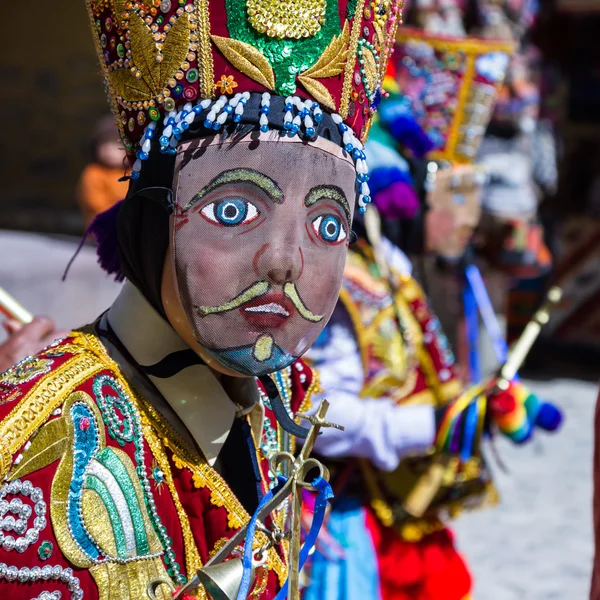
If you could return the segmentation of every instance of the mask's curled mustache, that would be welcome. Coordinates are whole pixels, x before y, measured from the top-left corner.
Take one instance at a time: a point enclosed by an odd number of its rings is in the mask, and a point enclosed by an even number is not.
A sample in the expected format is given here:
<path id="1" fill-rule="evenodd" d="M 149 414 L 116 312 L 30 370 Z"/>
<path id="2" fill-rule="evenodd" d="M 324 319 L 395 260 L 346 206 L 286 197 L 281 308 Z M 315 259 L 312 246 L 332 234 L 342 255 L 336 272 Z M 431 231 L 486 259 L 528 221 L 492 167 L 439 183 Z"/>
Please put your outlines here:
<path id="1" fill-rule="evenodd" d="M 199 316 L 204 317 L 209 315 L 218 314 L 234 310 L 255 299 L 266 295 L 271 289 L 271 285 L 265 281 L 259 281 L 246 289 L 233 299 L 226 303 L 218 306 L 197 306 L 196 309 Z M 303 301 L 294 283 L 289 282 L 284 284 L 283 289 L 283 293 L 292 303 L 302 318 L 315 323 L 319 322 L 325 317 L 317 315 L 310 311 Z"/>

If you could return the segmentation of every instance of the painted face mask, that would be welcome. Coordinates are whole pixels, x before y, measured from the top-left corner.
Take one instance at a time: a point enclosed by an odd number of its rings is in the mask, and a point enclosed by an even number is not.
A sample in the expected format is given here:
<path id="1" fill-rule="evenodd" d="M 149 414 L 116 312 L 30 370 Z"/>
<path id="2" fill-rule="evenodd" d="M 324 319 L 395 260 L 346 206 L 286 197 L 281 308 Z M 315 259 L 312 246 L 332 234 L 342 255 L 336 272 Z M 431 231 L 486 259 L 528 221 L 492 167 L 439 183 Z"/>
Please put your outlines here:
<path id="1" fill-rule="evenodd" d="M 308 143 L 271 132 L 250 134 L 244 138 L 222 141 L 216 138 L 196 139 L 179 145 L 175 172 L 176 210 L 172 219 L 172 248 L 180 298 L 195 336 L 210 358 L 240 375 L 258 376 L 285 368 L 306 351 L 321 332 L 333 311 L 340 289 L 349 239 L 356 192 L 354 165 L 337 145 L 322 139 Z"/>

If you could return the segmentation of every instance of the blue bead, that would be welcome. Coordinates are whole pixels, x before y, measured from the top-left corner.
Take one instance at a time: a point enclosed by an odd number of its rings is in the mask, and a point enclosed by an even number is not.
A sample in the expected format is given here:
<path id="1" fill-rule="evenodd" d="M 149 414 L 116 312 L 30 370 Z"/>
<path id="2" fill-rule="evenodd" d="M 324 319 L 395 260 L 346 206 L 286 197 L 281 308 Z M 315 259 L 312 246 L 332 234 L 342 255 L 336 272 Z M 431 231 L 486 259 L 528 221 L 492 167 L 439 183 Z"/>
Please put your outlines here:
<path id="1" fill-rule="evenodd" d="M 284 124 L 284 128 L 287 132 L 288 131 L 292 129 L 292 122 L 290 121 L 285 121 Z"/>
<path id="2" fill-rule="evenodd" d="M 131 179 L 136 180 L 138 179 L 140 175 L 139 172 L 133 171 L 131 174 Z"/>
<path id="3" fill-rule="evenodd" d="M 315 136 L 315 129 L 311 127 L 310 127 L 306 129 L 306 132 L 307 136 L 311 137 L 311 138 Z"/>
<path id="4" fill-rule="evenodd" d="M 213 122 L 208 119 L 207 118 L 204 122 L 204 127 L 208 129 L 211 129 L 213 124 Z"/>
<path id="5" fill-rule="evenodd" d="M 184 111 L 186 110 L 182 111 L 182 112 L 180 116 L 180 123 L 182 122 L 189 113 L 189 111 Z"/>
<path id="6" fill-rule="evenodd" d="M 173 128 L 173 135 L 178 136 L 182 133 L 182 131 L 178 125 L 177 127 Z"/>
<path id="7" fill-rule="evenodd" d="M 224 109 L 224 112 L 228 114 L 230 114 L 232 113 L 234 109 L 231 105 L 227 105 Z"/>
<path id="8" fill-rule="evenodd" d="M 285 111 L 287 112 L 291 112 L 293 108 L 293 105 L 291 103 L 287 103 L 285 106 Z"/>
<path id="9" fill-rule="evenodd" d="M 363 201 L 366 203 L 370 203 L 371 201 L 371 197 L 369 196 L 363 196 Z"/>
<path id="10" fill-rule="evenodd" d="M 356 161 L 363 157 L 361 157 L 361 152 L 358 148 L 354 148 L 352 151 L 352 158 Z"/>
<path id="11" fill-rule="evenodd" d="M 269 131 L 269 129 L 268 125 L 263 125 L 260 127 L 260 131 L 265 133 Z"/>
<path id="12" fill-rule="evenodd" d="M 182 131 L 189 129 L 189 124 L 186 122 L 188 121 L 182 121 L 179 126 Z"/>
<path id="13" fill-rule="evenodd" d="M 319 104 L 317 102 L 313 102 L 311 108 L 314 110 L 318 108 L 319 108 Z"/>
<path id="14" fill-rule="evenodd" d="M 221 128 L 221 124 L 216 121 L 215 121 L 212 126 L 212 129 L 216 131 L 217 131 Z"/>
<path id="15" fill-rule="evenodd" d="M 161 136 L 159 140 L 160 145 L 164 147 L 164 146 L 168 146 L 170 139 L 165 136 Z"/>
<path id="16" fill-rule="evenodd" d="M 239 114 L 235 114 L 233 118 L 233 120 L 236 124 L 237 123 L 241 122 L 242 117 L 243 116 Z"/>
<path id="17" fill-rule="evenodd" d="M 201 105 L 197 105 L 192 108 L 194 109 L 192 109 L 195 114 L 199 114 L 201 113 L 203 109 Z"/>
<path id="18" fill-rule="evenodd" d="M 172 155 L 176 154 L 176 149 L 170 147 L 166 149 L 166 153 L 170 155 Z"/>
<path id="19" fill-rule="evenodd" d="M 150 129 L 146 131 L 145 137 L 148 139 L 153 139 L 155 134 L 155 130 L 154 129 Z"/>
<path id="20" fill-rule="evenodd" d="M 269 114 L 270 108 L 270 107 L 265 105 L 261 107 L 260 112 L 262 114 Z"/>
<path id="21" fill-rule="evenodd" d="M 361 214 L 365 214 L 366 212 L 366 207 L 359 207 L 359 213 Z"/>
<path id="22" fill-rule="evenodd" d="M 345 151 L 349 153 L 353 153 L 352 152 L 354 148 L 355 147 L 351 144 L 349 143 L 344 146 Z"/>
<path id="23" fill-rule="evenodd" d="M 345 124 L 340 122 L 339 129 L 342 132 L 346 132 L 348 130 L 348 126 Z"/>
<path id="24" fill-rule="evenodd" d="M 174 125 L 176 123 L 175 118 L 172 117 L 168 119 L 167 125 Z"/>
<path id="25" fill-rule="evenodd" d="M 148 160 L 149 156 L 149 153 L 143 151 L 139 151 L 138 155 L 137 156 L 139 159 L 143 161 Z"/>
<path id="26" fill-rule="evenodd" d="M 314 118 L 315 122 L 319 123 L 322 121 L 323 117 L 322 113 L 316 113 L 315 115 L 314 113 Z"/>

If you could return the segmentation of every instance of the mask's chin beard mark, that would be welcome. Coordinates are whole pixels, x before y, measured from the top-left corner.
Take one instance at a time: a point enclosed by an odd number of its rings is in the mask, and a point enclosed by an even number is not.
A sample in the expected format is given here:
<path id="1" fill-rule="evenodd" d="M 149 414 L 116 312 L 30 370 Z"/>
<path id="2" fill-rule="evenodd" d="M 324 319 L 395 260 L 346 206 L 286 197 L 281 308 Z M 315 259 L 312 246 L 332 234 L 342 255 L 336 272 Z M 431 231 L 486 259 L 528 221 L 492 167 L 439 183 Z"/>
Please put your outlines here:
<path id="1" fill-rule="evenodd" d="M 269 334 L 264 334 L 259 337 L 256 341 L 254 345 L 253 352 L 254 357 L 257 361 L 262 363 L 268 360 L 272 357 L 273 353 L 274 345 L 274 341 L 273 337 Z"/>
<path id="2" fill-rule="evenodd" d="M 315 323 L 319 322 L 325 317 L 316 315 L 308 309 L 300 297 L 294 283 L 289 282 L 284 285 L 283 290 L 284 295 L 293 303 L 300 316 L 306 320 Z"/>
<path id="3" fill-rule="evenodd" d="M 204 317 L 213 314 L 217 314 L 234 310 L 256 298 L 258 298 L 268 293 L 270 286 L 269 282 L 262 281 L 254 284 L 245 290 L 232 300 L 220 306 L 199 306 L 195 308 L 200 317 Z"/>
<path id="4" fill-rule="evenodd" d="M 207 353 L 218 363 L 239 374 L 247 376 L 260 376 L 269 374 L 286 368 L 299 358 L 299 355 L 289 353 L 278 346 L 270 335 L 265 334 L 260 336 L 253 344 L 223 349 L 213 349 L 203 346 Z"/>

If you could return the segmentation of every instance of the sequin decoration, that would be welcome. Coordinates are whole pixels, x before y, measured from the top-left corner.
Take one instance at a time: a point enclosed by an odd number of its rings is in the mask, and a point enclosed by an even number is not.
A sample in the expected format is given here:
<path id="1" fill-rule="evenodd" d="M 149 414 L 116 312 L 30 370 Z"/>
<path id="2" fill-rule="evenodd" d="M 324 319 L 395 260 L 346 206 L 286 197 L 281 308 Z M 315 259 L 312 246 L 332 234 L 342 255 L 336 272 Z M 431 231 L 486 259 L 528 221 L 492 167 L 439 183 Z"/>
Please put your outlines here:
<path id="1" fill-rule="evenodd" d="M 59 565 L 53 566 L 47 565 L 42 568 L 36 566 L 31 568 L 23 567 L 10 566 L 4 563 L 0 563 L 0 581 L 5 580 L 8 582 L 17 582 L 22 584 L 41 581 L 48 581 L 52 580 L 64 584 L 69 592 L 72 600 L 80 600 L 85 596 L 80 586 L 80 582 L 79 578 L 75 576 L 71 568 L 64 568 Z M 49 592 L 45 591 L 32 600 L 60 600 L 63 594 L 59 591 Z"/>
<path id="2" fill-rule="evenodd" d="M 263 429 L 260 447 L 264 457 L 268 460 L 278 452 L 282 450 L 289 450 L 280 447 L 277 426 L 277 422 L 273 423 L 269 417 L 265 415 L 263 423 Z M 290 374 L 291 366 L 283 371 L 276 372 L 274 376 L 277 387 L 281 395 L 282 401 L 289 415 L 293 418 L 291 407 L 291 393 Z M 260 400 L 264 407 L 272 411 L 272 408 L 268 396 L 260 388 Z M 269 482 L 269 486 L 272 490 L 277 484 L 277 475 L 270 470 L 268 471 Z"/>
<path id="3" fill-rule="evenodd" d="M 45 560 L 49 559 L 52 555 L 53 551 L 53 544 L 48 541 L 43 541 L 38 550 L 38 555 L 41 560 Z"/>
<path id="4" fill-rule="evenodd" d="M 327 1 L 322 23 L 318 31 L 310 37 L 298 37 L 293 39 L 274 37 L 270 37 L 256 30 L 250 23 L 247 17 L 245 0 L 226 0 L 227 18 L 228 27 L 231 38 L 242 42 L 256 49 L 267 59 L 275 74 L 275 92 L 285 96 L 295 93 L 297 88 L 296 79 L 299 74 L 307 70 L 315 64 L 334 36 L 341 34 L 341 25 L 336 2 Z M 265 11 L 262 4 L 261 11 Z"/>
<path id="5" fill-rule="evenodd" d="M 39 540 L 40 533 L 47 527 L 47 506 L 44 500 L 42 491 L 39 487 L 34 487 L 31 481 L 21 481 L 17 479 L 3 485 L 0 489 L 0 543 L 2 549 L 9 552 L 14 551 L 22 553 Z M 34 512 L 36 515 L 30 528 L 29 521 Z M 22 498 L 29 500 L 33 505 L 23 502 Z M 12 496 L 11 501 L 6 498 Z"/>
<path id="6" fill-rule="evenodd" d="M 324 21 L 327 4 L 327 0 L 284 0 L 273 2 L 264 2 L 264 0 L 247 0 L 246 7 L 249 22 L 256 31 L 270 37 L 295 39 L 311 37 L 319 32 Z"/>

